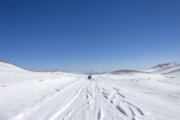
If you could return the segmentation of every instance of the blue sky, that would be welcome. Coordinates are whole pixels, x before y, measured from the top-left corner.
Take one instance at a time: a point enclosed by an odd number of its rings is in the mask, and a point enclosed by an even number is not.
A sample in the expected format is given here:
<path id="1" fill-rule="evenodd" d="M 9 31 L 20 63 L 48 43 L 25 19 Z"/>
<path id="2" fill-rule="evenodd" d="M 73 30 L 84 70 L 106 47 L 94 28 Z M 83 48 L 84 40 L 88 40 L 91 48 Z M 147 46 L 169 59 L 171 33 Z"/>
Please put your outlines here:
<path id="1" fill-rule="evenodd" d="M 68 71 L 108 71 L 126 68 L 133 69 L 137 69 L 149 67 L 158 63 L 162 63 L 172 61 L 180 61 L 180 0 L 0 0 L 0 59 L 22 67 L 34 70 L 51 70 L 56 69 Z"/>

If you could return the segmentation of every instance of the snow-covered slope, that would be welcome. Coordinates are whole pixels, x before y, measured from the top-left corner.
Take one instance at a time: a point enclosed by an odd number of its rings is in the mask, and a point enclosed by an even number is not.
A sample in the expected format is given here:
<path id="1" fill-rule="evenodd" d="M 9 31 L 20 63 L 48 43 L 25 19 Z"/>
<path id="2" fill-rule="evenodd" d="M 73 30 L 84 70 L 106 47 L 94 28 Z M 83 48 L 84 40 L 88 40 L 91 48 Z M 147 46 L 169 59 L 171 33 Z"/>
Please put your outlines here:
<path id="1" fill-rule="evenodd" d="M 113 74 L 139 74 L 137 73 L 143 74 L 147 74 L 148 72 L 141 71 L 133 70 L 119 70 L 111 72 Z"/>
<path id="2" fill-rule="evenodd" d="M 180 108 L 180 81 L 179 71 L 175 71 L 166 75 L 156 72 L 139 72 L 130 70 L 126 71 L 117 71 L 114 73 L 93 75 L 92 79 L 88 80 L 87 75 L 59 72 L 33 72 L 25 70 L 9 64 L 0 62 L 0 120 L 179 120 Z"/>
<path id="3" fill-rule="evenodd" d="M 150 72 L 157 73 L 166 74 L 177 71 L 178 70 L 180 70 L 180 64 L 175 62 L 170 63 L 160 64 L 156 66 L 146 70 L 146 72 Z"/>
<path id="4" fill-rule="evenodd" d="M 17 72 L 26 71 L 26 70 L 16 66 L 8 63 L 6 62 L 4 62 L 0 60 L 0 72 Z"/>

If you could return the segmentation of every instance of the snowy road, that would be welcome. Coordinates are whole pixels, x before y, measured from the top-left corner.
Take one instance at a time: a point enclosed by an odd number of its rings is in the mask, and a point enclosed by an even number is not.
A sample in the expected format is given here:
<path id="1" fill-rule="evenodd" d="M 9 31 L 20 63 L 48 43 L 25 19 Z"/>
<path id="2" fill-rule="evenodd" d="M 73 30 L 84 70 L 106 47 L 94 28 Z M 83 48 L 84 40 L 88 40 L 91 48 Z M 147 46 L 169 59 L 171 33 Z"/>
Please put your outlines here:
<path id="1" fill-rule="evenodd" d="M 58 72 L 50 73 L 52 72 L 32 72 L 19 70 L 15 67 L 9 66 L 12 67 L 10 72 L 1 67 L 0 76 L 0 114 L 0 120 L 180 120 L 180 90 L 179 73 L 172 76 L 157 74 L 138 73 L 117 75 L 115 74 L 109 74 L 93 75 L 91 80 L 87 79 L 87 75 L 81 74 L 74 74 Z M 12 70 L 13 67 L 16 71 Z"/>
<path id="2" fill-rule="evenodd" d="M 101 85 L 100 81 L 93 79 L 94 80 L 82 79 L 81 80 L 73 82 L 72 84 L 67 85 L 60 89 L 57 89 L 57 92 L 53 93 L 54 94 L 49 97 L 45 98 L 46 100 L 42 102 L 38 103 L 39 108 L 33 107 L 28 109 L 14 117 L 12 119 L 41 120 L 75 120 L 73 119 L 80 120 L 117 120 L 121 119 L 128 120 L 136 120 L 140 119 L 144 117 L 144 114 L 142 110 L 135 105 L 131 103 L 125 99 L 126 97 L 119 90 L 119 88 L 112 87 L 108 86 L 108 87 Z M 35 109 L 36 110 L 31 110 L 31 109 Z"/>

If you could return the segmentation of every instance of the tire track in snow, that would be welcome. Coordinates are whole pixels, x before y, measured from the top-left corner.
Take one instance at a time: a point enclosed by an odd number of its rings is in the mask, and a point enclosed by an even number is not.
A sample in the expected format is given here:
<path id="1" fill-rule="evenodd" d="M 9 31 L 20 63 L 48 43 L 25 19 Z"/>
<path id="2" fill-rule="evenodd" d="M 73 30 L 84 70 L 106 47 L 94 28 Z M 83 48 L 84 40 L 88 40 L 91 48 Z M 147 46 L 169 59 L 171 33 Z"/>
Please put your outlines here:
<path id="1" fill-rule="evenodd" d="M 70 87 L 78 84 L 83 82 L 85 80 L 81 79 L 76 81 L 75 81 L 64 86 L 57 91 L 53 94 L 49 95 L 48 97 L 44 98 L 42 102 L 39 103 L 34 106 L 29 108 L 25 108 L 25 109 L 21 111 L 24 111 L 20 113 L 15 116 L 14 116 L 8 119 L 10 120 L 31 120 L 31 116 L 32 118 L 34 114 L 38 114 L 35 112 L 38 112 L 43 108 L 49 105 L 50 104 L 59 97 L 61 96 L 61 92 L 62 93 L 66 90 L 70 88 Z M 30 119 L 29 118 L 30 116 Z"/>
<path id="2" fill-rule="evenodd" d="M 110 102 L 114 107 L 115 108 L 120 112 L 120 114 L 124 115 L 127 120 L 137 120 L 137 117 L 143 117 L 144 115 L 144 114 L 141 109 L 136 106 L 125 100 L 125 96 L 124 95 L 120 93 L 119 89 L 115 88 L 110 88 L 114 90 L 112 90 L 108 92 L 108 90 L 104 88 L 99 87 L 99 89 L 101 93 L 108 102 L 109 100 L 109 104 Z"/>
<path id="3" fill-rule="evenodd" d="M 71 100 L 68 104 L 67 104 L 55 114 L 48 120 L 57 120 L 64 111 L 70 106 L 71 106 L 71 105 L 78 97 L 81 93 L 82 91 L 85 87 L 86 86 L 82 86 L 77 93 Z"/>
<path id="4" fill-rule="evenodd" d="M 85 79 L 83 80 L 79 80 L 78 82 L 72 83 L 69 86 L 65 86 L 64 89 L 57 91 L 57 95 L 53 95 L 56 97 L 52 97 L 50 101 L 49 100 L 47 104 L 42 104 L 42 106 L 50 110 L 45 112 L 47 112 L 44 117 L 39 117 L 38 118 L 33 120 L 44 120 L 120 120 L 118 119 L 127 120 L 138 120 L 138 118 L 140 118 L 144 116 L 144 114 L 142 110 L 136 106 L 127 101 L 125 95 L 121 93 L 119 89 L 106 85 L 108 86 L 102 86 L 100 82 L 96 80 L 89 80 Z M 62 101 L 65 100 L 65 102 Z M 60 100 L 59 102 L 57 101 Z M 48 108 L 51 107 L 50 109 Z"/>

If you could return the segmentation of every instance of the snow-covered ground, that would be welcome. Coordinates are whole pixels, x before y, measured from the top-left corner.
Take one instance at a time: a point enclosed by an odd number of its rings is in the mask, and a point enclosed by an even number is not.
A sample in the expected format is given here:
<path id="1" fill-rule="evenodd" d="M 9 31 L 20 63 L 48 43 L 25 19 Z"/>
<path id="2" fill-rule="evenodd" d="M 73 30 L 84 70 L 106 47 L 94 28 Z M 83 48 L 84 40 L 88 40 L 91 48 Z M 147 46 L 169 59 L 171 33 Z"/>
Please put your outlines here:
<path id="1" fill-rule="evenodd" d="M 0 62 L 0 120 L 180 120 L 180 65 L 176 63 L 162 64 L 143 71 L 134 71 L 122 70 L 111 73 L 94 75 L 92 80 L 87 80 L 87 75 L 59 72 L 36 72 L 28 71 L 7 63 Z"/>

